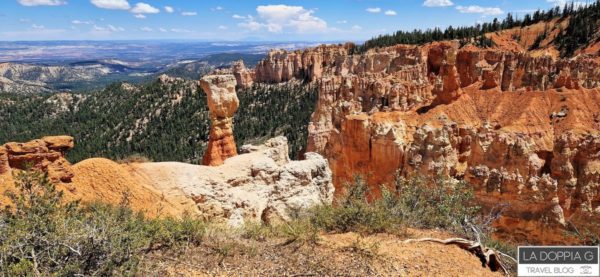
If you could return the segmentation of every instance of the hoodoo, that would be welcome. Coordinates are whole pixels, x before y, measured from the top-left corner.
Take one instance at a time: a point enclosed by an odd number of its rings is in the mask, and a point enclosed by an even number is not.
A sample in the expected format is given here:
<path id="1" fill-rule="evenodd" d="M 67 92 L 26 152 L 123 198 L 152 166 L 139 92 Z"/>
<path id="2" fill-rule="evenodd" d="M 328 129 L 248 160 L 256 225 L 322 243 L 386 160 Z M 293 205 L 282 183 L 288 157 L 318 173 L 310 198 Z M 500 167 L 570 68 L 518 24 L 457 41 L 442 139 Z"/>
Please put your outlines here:
<path id="1" fill-rule="evenodd" d="M 203 165 L 217 166 L 223 164 L 224 160 L 230 157 L 238 155 L 233 134 L 233 116 L 239 106 L 239 101 L 236 92 L 236 79 L 234 75 L 209 75 L 204 77 L 200 81 L 201 87 L 207 95 L 208 106 L 210 111 L 211 125 L 208 146 L 202 161 Z"/>

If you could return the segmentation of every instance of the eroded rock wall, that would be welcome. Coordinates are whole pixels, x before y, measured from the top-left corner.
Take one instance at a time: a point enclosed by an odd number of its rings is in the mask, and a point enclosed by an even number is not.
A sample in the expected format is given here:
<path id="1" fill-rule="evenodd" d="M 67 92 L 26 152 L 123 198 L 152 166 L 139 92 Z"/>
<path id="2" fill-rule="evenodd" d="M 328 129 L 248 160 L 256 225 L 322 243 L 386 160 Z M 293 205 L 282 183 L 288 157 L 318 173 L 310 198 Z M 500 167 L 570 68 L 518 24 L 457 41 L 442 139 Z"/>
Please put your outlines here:
<path id="1" fill-rule="evenodd" d="M 337 193 L 358 174 L 366 176 L 373 190 L 377 191 L 380 184 L 392 184 L 396 173 L 405 176 L 416 174 L 434 175 L 439 174 L 465 180 L 472 185 L 480 202 L 489 209 L 503 202 L 510 206 L 497 224 L 501 231 L 524 240 L 555 242 L 562 240 L 562 230 L 555 226 L 564 226 L 571 216 L 582 213 L 600 213 L 598 192 L 596 142 L 600 137 L 600 95 L 597 89 L 600 79 L 599 60 L 594 56 L 579 56 L 568 59 L 556 59 L 549 56 L 536 56 L 499 49 L 479 49 L 472 46 L 460 47 L 459 42 L 444 42 L 417 46 L 401 45 L 369 51 L 359 55 L 351 55 L 350 46 L 323 46 L 296 52 L 273 51 L 256 67 L 256 82 L 279 82 L 295 78 L 319 83 L 319 99 L 309 127 L 308 150 L 322 154 L 329 160 Z"/>
<path id="2" fill-rule="evenodd" d="M 236 79 L 237 85 L 238 88 L 245 89 L 252 87 L 255 78 L 255 74 L 254 71 L 247 68 L 246 67 L 243 61 L 244 60 L 240 60 L 236 62 L 235 62 L 232 67 L 232 72 Z"/>

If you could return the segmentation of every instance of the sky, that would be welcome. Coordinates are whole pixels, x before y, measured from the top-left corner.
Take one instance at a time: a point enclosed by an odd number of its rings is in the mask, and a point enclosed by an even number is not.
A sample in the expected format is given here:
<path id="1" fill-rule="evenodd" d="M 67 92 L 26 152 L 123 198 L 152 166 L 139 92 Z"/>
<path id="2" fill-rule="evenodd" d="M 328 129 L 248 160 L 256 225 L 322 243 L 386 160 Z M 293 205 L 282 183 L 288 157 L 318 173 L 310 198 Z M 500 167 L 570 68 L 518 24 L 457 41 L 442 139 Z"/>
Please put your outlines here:
<path id="1" fill-rule="evenodd" d="M 491 20 L 495 17 L 502 18 L 509 12 L 518 16 L 539 9 L 545 9 L 564 4 L 565 0 L 350 0 L 316 0 L 288 1 L 232 0 L 227 1 L 201 0 L 5 0 L 0 0 L 0 40 L 8 41 L 23 40 L 127 40 L 170 39 L 221 41 L 261 41 L 361 41 L 377 35 L 402 30 L 423 29 L 439 27 L 470 25 Z"/>

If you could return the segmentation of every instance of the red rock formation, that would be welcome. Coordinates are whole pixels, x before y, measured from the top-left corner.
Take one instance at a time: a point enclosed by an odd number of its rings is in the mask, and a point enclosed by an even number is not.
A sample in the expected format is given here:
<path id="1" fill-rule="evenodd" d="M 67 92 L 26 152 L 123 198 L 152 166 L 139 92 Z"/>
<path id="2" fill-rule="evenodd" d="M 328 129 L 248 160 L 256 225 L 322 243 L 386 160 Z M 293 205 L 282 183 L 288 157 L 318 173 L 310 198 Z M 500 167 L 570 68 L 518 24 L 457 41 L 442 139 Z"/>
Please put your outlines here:
<path id="1" fill-rule="evenodd" d="M 243 60 L 238 60 L 240 61 L 235 62 L 232 67 L 232 72 L 236 79 L 238 89 L 239 88 L 240 88 L 244 89 L 252 87 L 252 85 L 254 81 L 255 76 L 254 75 L 254 71 L 252 70 L 248 70 L 245 66 Z"/>
<path id="2" fill-rule="evenodd" d="M 202 161 L 203 165 L 217 166 L 223 164 L 224 160 L 230 157 L 238 155 L 233 134 L 233 116 L 239 105 L 239 101 L 237 97 L 235 89 L 236 85 L 236 78 L 232 75 L 209 75 L 204 77 L 200 81 L 200 85 L 206 94 L 211 118 L 211 126 L 208 146 Z"/>
<path id="3" fill-rule="evenodd" d="M 73 138 L 68 136 L 54 136 L 30 141 L 25 143 L 10 142 L 0 146 L 0 175 L 5 174 L 9 174 L 14 169 L 22 170 L 30 167 L 48 173 L 49 179 L 53 182 L 71 182 L 73 175 L 70 164 L 65 158 L 65 153 L 74 147 Z"/>
<path id="4" fill-rule="evenodd" d="M 600 86 L 600 69 L 598 59 L 590 56 L 580 56 L 569 59 L 556 59 L 550 56 L 533 57 L 523 53 L 468 46 L 461 48 L 458 42 L 443 42 L 419 46 L 400 45 L 372 50 L 360 55 L 350 55 L 348 46 L 323 46 L 296 52 L 273 51 L 256 67 L 256 80 L 262 82 L 279 82 L 294 78 L 310 80 L 319 83 L 319 99 L 309 127 L 308 151 L 318 152 L 327 158 L 334 175 L 334 183 L 337 192 L 358 173 L 366 176 L 373 190 L 377 190 L 379 184 L 391 184 L 397 172 L 405 176 L 416 174 L 442 174 L 465 180 L 474 187 L 478 199 L 487 209 L 504 202 L 511 206 L 497 223 L 499 228 L 517 238 L 551 242 L 562 241 L 561 227 L 575 214 L 600 212 L 600 170 L 597 143 L 600 139 L 600 91 L 592 88 Z"/>

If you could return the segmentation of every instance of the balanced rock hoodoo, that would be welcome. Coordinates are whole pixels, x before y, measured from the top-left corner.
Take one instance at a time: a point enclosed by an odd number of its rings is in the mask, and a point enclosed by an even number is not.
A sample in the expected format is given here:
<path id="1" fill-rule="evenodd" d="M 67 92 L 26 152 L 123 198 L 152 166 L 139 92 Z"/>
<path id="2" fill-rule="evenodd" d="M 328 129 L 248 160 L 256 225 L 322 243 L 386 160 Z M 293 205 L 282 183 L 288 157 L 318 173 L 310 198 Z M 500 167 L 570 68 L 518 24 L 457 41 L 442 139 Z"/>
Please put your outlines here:
<path id="1" fill-rule="evenodd" d="M 210 112 L 211 123 L 211 127 L 209 135 L 209 143 L 202 162 L 203 165 L 217 166 L 222 164 L 225 159 L 237 155 L 237 151 L 233 133 L 233 116 L 239 106 L 239 102 L 236 92 L 236 79 L 234 75 L 210 75 L 203 77 L 200 81 L 200 85 L 207 96 L 207 100 Z"/>

